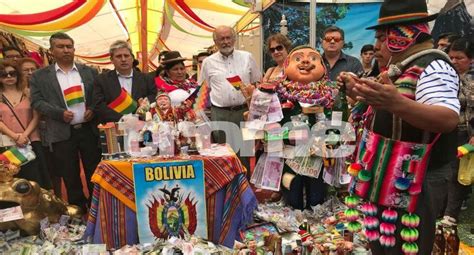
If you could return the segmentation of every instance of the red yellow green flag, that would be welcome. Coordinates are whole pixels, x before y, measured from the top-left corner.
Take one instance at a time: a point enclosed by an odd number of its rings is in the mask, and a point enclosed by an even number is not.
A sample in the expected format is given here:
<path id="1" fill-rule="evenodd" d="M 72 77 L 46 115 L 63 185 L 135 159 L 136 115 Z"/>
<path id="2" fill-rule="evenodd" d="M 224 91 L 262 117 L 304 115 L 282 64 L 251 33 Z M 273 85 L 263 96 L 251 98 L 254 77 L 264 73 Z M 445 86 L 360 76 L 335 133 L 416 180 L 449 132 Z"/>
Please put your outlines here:
<path id="1" fill-rule="evenodd" d="M 71 106 L 85 101 L 84 98 L 84 93 L 81 85 L 77 85 L 64 90 L 64 95 L 66 102 L 67 106 Z"/>
<path id="2" fill-rule="evenodd" d="M 232 77 L 227 78 L 227 82 L 228 80 L 229 82 L 235 89 L 240 90 L 241 84 L 242 86 L 242 81 L 240 77 L 240 76 L 237 75 Z"/>
<path id="3" fill-rule="evenodd" d="M 114 100 L 110 103 L 109 102 L 108 107 L 112 109 L 118 113 L 123 114 L 133 113 L 137 108 L 137 104 L 126 90 L 122 88 L 120 95 Z"/>
<path id="4" fill-rule="evenodd" d="M 19 166 L 24 163 L 28 161 L 28 159 L 15 147 L 11 147 L 11 148 L 1 154 L 0 155 L 0 160 L 2 161 L 6 161 Z"/>

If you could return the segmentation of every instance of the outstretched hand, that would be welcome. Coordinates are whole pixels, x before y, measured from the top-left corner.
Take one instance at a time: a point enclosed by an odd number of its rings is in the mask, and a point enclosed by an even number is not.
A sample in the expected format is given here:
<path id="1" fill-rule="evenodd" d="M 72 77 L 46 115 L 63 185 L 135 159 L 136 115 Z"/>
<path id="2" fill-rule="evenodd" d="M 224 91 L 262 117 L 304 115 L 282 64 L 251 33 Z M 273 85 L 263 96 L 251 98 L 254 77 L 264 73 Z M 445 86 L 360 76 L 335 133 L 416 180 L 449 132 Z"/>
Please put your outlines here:
<path id="1" fill-rule="evenodd" d="M 356 100 L 363 102 L 377 109 L 387 110 L 392 112 L 394 108 L 402 104 L 404 98 L 398 91 L 395 85 L 391 81 L 388 77 L 387 73 L 383 73 L 378 81 L 373 80 L 364 78 L 360 79 L 354 83 L 353 91 L 356 96 Z"/>

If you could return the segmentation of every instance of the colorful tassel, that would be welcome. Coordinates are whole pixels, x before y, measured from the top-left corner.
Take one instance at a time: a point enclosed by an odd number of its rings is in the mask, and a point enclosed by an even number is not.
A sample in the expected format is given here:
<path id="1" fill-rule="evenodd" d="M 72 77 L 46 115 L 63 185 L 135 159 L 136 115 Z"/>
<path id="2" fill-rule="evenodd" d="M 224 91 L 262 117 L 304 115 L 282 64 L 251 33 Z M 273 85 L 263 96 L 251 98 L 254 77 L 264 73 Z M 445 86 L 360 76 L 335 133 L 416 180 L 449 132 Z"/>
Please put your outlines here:
<path id="1" fill-rule="evenodd" d="M 362 165 L 358 163 L 354 163 L 350 164 L 347 170 L 348 174 L 350 174 L 350 175 L 355 177 L 359 175 L 358 174 L 362 169 Z"/>
<path id="2" fill-rule="evenodd" d="M 382 221 L 390 223 L 395 223 L 397 219 L 398 215 L 396 211 L 391 209 L 385 209 L 382 213 Z"/>
<path id="3" fill-rule="evenodd" d="M 396 240 L 394 236 L 392 235 L 380 235 L 380 240 L 379 238 L 380 244 L 384 247 L 388 247 L 386 248 L 394 247 L 395 245 Z"/>
<path id="4" fill-rule="evenodd" d="M 413 254 L 417 254 L 419 250 L 419 249 L 416 243 L 404 243 L 402 246 L 402 251 L 406 254 L 412 255 Z"/>
<path id="5" fill-rule="evenodd" d="M 457 150 L 457 157 L 460 158 L 472 152 L 474 152 L 474 146 L 468 143 L 458 147 Z"/>
<path id="6" fill-rule="evenodd" d="M 375 240 L 379 239 L 380 235 L 378 231 L 376 230 L 372 230 L 366 229 L 365 231 L 365 235 L 368 241 L 372 242 L 373 241 L 377 241 Z"/>
<path id="7" fill-rule="evenodd" d="M 366 182 L 371 180 L 372 176 L 371 172 L 367 170 L 361 170 L 358 174 L 358 179 L 361 181 Z"/>
<path id="8" fill-rule="evenodd" d="M 360 222 L 356 221 L 351 221 L 353 222 L 349 222 L 347 228 L 350 232 L 356 232 L 360 231 L 362 227 Z"/>
<path id="9" fill-rule="evenodd" d="M 371 203 L 366 203 L 361 206 L 361 211 L 364 215 L 369 216 L 376 216 L 378 210 L 376 205 Z"/>
<path id="10" fill-rule="evenodd" d="M 371 230 L 377 229 L 379 226 L 379 221 L 376 217 L 372 216 L 366 216 L 363 222 L 366 229 Z"/>
<path id="11" fill-rule="evenodd" d="M 416 228 L 418 227 L 420 222 L 420 218 L 418 215 L 414 214 L 404 214 L 401 219 L 401 223 L 405 226 L 409 228 Z"/>
<path id="12" fill-rule="evenodd" d="M 390 223 L 383 222 L 381 223 L 380 224 L 380 233 L 384 235 L 393 235 L 395 233 L 396 227 L 394 224 Z"/>
<path id="13" fill-rule="evenodd" d="M 419 233 L 417 229 L 413 228 L 403 228 L 400 234 L 402 239 L 406 242 L 415 242 L 419 237 Z"/>
<path id="14" fill-rule="evenodd" d="M 350 196 L 346 196 L 345 199 L 345 204 L 350 208 L 355 208 L 359 203 L 359 198 L 357 196 L 351 195 Z"/>
<path id="15" fill-rule="evenodd" d="M 396 188 L 401 191 L 405 191 L 406 190 L 410 187 L 411 181 L 409 178 L 403 177 L 399 177 L 396 179 L 395 186 Z"/>
<path id="16" fill-rule="evenodd" d="M 345 210 L 345 216 L 347 220 L 348 221 L 353 222 L 351 221 L 356 221 L 358 220 L 360 215 L 359 214 L 358 210 L 357 210 L 353 208 L 350 208 Z"/>

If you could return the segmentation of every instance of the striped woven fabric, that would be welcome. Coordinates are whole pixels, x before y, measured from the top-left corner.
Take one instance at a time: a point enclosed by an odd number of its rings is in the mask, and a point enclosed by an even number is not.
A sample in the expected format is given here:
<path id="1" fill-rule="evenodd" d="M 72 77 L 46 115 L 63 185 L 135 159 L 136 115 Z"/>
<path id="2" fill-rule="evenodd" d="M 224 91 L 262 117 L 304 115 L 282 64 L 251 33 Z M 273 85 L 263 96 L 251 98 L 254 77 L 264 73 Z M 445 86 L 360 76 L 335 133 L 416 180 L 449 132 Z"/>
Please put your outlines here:
<path id="1" fill-rule="evenodd" d="M 93 238 L 93 243 L 106 243 L 108 249 L 119 248 L 127 244 L 137 243 L 136 218 L 134 218 L 136 209 L 134 192 L 132 162 L 110 161 L 102 161 L 98 166 L 91 180 L 101 192 L 94 190 L 85 238 Z M 242 226 L 251 221 L 253 213 L 257 203 L 256 199 L 245 177 L 246 170 L 241 164 L 239 159 L 234 155 L 219 157 L 192 156 L 192 160 L 204 160 L 207 209 L 208 239 L 231 247 L 234 241 L 239 239 L 239 231 Z M 150 158 L 134 162 L 154 162 L 162 160 L 158 158 Z M 183 160 L 183 158 L 176 157 L 168 160 Z M 121 226 L 127 226 L 124 231 Z M 122 238 L 126 238 L 125 244 Z"/>
<path id="2" fill-rule="evenodd" d="M 355 194 L 372 202 L 389 207 L 401 208 L 411 212 L 415 211 L 418 196 L 421 191 L 422 184 L 426 170 L 428 159 L 433 143 L 429 144 L 420 144 L 388 139 L 365 129 L 362 139 L 358 154 L 357 162 L 362 165 L 364 170 L 370 176 L 369 181 L 353 178 L 353 186 Z M 395 187 L 399 177 L 410 179 L 411 183 L 408 192 L 401 192 Z"/>
<path id="3" fill-rule="evenodd" d="M 415 99 L 416 86 L 416 82 L 419 78 L 424 69 L 424 67 L 420 67 L 415 65 L 407 69 L 399 78 L 395 83 L 396 87 L 397 85 L 397 90 L 403 95 L 413 100 Z"/>

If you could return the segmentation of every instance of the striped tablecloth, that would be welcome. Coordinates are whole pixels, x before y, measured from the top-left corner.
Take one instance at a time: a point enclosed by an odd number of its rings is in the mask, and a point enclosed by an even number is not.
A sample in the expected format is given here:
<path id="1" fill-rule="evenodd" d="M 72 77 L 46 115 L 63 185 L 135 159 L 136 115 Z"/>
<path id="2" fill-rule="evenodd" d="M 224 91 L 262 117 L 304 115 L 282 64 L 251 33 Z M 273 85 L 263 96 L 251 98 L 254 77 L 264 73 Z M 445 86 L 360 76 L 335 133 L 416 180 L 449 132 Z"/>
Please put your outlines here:
<path id="1" fill-rule="evenodd" d="M 240 240 L 239 231 L 252 220 L 252 215 L 257 203 L 256 199 L 245 176 L 246 171 L 234 153 L 230 155 L 217 157 L 193 155 L 189 158 L 149 158 L 145 160 L 117 161 L 104 161 L 100 162 L 92 178 L 92 182 L 95 183 L 86 232 L 84 238 L 95 243 L 105 243 L 108 249 L 117 249 L 127 244 L 138 244 L 137 223 L 135 212 L 135 199 L 133 181 L 132 164 L 136 162 L 161 162 L 167 160 L 204 160 L 207 207 L 208 235 L 210 241 L 232 247 L 234 240 Z"/>

